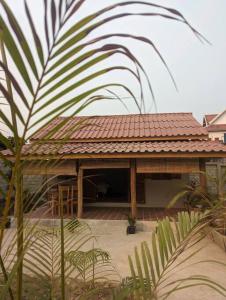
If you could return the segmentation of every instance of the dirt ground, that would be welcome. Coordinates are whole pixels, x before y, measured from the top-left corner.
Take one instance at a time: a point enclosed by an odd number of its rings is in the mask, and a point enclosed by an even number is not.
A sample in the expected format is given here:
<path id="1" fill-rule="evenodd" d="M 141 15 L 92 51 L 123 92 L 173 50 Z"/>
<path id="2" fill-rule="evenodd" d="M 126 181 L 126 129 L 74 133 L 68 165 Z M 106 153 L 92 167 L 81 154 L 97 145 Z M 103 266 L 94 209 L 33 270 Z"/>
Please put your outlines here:
<path id="1" fill-rule="evenodd" d="M 138 229 L 143 230 L 138 232 L 134 235 L 126 235 L 126 227 L 127 223 L 123 221 L 95 221 L 93 220 L 89 222 L 94 234 L 97 236 L 98 245 L 102 248 L 110 252 L 115 266 L 119 273 L 122 277 L 130 275 L 128 260 L 128 255 L 133 255 L 135 246 L 139 246 L 142 241 L 151 241 L 151 233 L 155 228 L 156 222 L 143 222 L 142 225 L 138 225 Z M 203 260 L 217 260 L 226 263 L 226 253 L 208 238 L 205 238 L 198 247 L 202 247 L 202 250 L 186 264 L 186 268 L 180 271 L 177 268 L 172 276 L 174 279 L 187 277 L 190 275 L 203 275 L 207 276 L 226 287 L 226 267 L 212 263 L 194 264 L 196 262 Z M 226 299 L 224 296 L 219 295 L 216 291 L 204 286 L 187 289 L 171 295 L 168 299 L 171 300 L 221 300 Z"/>
<path id="2" fill-rule="evenodd" d="M 141 242 L 146 241 L 151 243 L 151 233 L 155 230 L 156 222 L 144 221 L 137 224 L 138 232 L 133 235 L 127 235 L 126 233 L 127 221 L 121 220 L 108 221 L 102 220 L 101 221 L 95 220 L 84 220 L 90 227 L 97 240 L 95 247 L 96 246 L 108 251 L 111 255 L 114 267 L 122 278 L 130 275 L 128 260 L 128 255 L 134 256 L 134 246 L 140 246 Z M 208 263 L 202 264 L 197 264 L 198 261 L 203 260 L 217 260 L 226 263 L 226 253 L 209 238 L 205 238 L 198 247 L 202 247 L 201 251 L 187 263 L 185 268 L 182 270 L 176 269 L 171 276 L 172 279 L 184 278 L 193 275 L 202 275 L 210 277 L 213 280 L 222 285 L 226 288 L 226 268 L 219 264 Z M 226 299 L 224 296 L 220 295 L 215 291 L 205 286 L 200 286 L 198 287 L 193 287 L 173 294 L 167 299 L 172 300 L 221 300 Z M 10 229 L 8 233 L 11 238 L 15 233 L 15 229 Z M 87 247 L 91 247 L 94 245 L 87 245 Z M 7 244 L 10 242 L 10 237 Z M 183 256 L 179 259 L 182 260 Z"/>

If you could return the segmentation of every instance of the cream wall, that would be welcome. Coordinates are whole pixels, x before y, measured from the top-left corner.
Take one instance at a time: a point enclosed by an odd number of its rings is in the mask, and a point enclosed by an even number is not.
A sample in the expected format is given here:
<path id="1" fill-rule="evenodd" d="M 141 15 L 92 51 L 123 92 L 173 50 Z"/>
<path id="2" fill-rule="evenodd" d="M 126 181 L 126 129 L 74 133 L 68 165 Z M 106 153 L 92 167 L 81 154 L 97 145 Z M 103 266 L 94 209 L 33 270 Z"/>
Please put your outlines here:
<path id="1" fill-rule="evenodd" d="M 209 134 L 208 134 L 210 139 L 213 140 L 217 139 L 222 140 L 224 139 L 224 132 L 209 132 Z"/>
<path id="2" fill-rule="evenodd" d="M 212 125 L 219 125 L 226 124 L 226 110 L 223 114 L 212 123 L 208 124 L 211 126 Z M 217 131 L 219 132 L 209 132 L 209 138 L 211 138 L 213 140 L 217 139 L 222 140 L 224 139 L 224 130 L 223 132 Z"/>
<path id="3" fill-rule="evenodd" d="M 167 205 L 174 196 L 183 188 L 185 184 L 189 184 L 188 183 L 189 176 L 187 174 L 183 174 L 181 179 L 163 180 L 156 180 L 148 179 L 150 178 L 145 179 L 145 188 L 146 206 L 153 207 L 166 207 Z M 177 208 L 183 206 L 183 201 L 179 201 L 181 202 L 177 204 Z"/>

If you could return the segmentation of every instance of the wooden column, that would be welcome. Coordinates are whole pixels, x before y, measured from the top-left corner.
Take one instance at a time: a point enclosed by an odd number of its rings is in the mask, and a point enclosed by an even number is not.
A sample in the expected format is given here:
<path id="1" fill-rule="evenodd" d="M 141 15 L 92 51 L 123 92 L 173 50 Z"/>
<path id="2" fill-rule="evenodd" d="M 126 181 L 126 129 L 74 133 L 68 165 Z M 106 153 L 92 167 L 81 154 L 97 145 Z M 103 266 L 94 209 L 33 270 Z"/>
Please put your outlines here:
<path id="1" fill-rule="evenodd" d="M 77 216 L 78 218 L 82 218 L 83 212 L 83 168 L 82 170 L 79 166 L 77 181 L 78 189 L 78 203 Z"/>
<path id="2" fill-rule="evenodd" d="M 199 159 L 199 163 L 200 175 L 200 185 L 202 188 L 204 192 L 205 192 L 207 188 L 206 175 L 206 163 L 205 159 Z"/>
<path id="3" fill-rule="evenodd" d="M 130 186 L 131 204 L 131 216 L 134 218 L 136 218 L 137 214 L 137 207 L 136 190 L 136 162 L 135 160 L 131 160 L 130 167 Z"/>

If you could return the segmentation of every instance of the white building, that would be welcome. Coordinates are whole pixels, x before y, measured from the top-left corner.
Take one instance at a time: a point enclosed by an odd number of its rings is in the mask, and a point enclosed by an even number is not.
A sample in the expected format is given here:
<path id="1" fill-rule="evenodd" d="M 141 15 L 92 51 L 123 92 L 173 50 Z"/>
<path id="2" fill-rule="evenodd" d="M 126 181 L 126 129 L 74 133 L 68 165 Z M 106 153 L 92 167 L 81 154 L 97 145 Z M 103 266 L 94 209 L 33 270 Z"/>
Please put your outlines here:
<path id="1" fill-rule="evenodd" d="M 217 114 L 213 114 L 205 115 L 203 121 L 203 126 L 207 128 L 209 134 L 209 138 L 212 140 L 218 139 L 224 141 L 225 138 L 226 140 L 226 110 L 225 110 L 221 113 Z"/>

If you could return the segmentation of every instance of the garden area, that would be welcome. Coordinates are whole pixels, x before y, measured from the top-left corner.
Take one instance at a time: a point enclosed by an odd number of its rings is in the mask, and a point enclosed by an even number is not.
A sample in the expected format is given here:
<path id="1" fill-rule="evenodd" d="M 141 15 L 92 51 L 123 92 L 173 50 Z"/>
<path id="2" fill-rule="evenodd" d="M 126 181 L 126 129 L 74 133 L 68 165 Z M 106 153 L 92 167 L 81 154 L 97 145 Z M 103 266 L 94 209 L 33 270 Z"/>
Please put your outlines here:
<path id="1" fill-rule="evenodd" d="M 209 41 L 195 28 L 179 10 L 161 4 L 148 1 L 116 1 L 96 7 L 89 0 L 37 0 L 38 4 L 28 0 L 8 1 L 0 0 L 0 218 L 0 300 L 72 300 L 83 299 L 92 300 L 213 299 L 226 299 L 226 175 L 221 171 L 216 193 L 209 193 L 207 185 L 208 177 L 205 171 L 207 161 L 225 164 L 223 160 L 226 156 L 226 144 L 218 140 L 212 141 L 208 138 L 208 131 L 189 113 L 147 113 L 145 99 L 152 99 L 151 107 L 156 107 L 156 100 L 147 66 L 142 64 L 138 55 L 132 51 L 138 45 L 139 50 L 145 47 L 158 58 L 176 89 L 176 82 L 165 59 L 155 43 L 147 36 L 134 34 L 127 20 L 157 19 L 183 26 L 199 41 L 209 46 Z M 114 100 L 128 110 L 125 100 L 130 98 L 138 114 L 98 116 L 91 115 L 87 117 L 79 115 L 86 109 L 107 102 L 109 111 Z M 129 29 L 127 33 L 114 27 L 121 19 Z M 197 183 L 189 185 L 191 175 L 198 178 Z M 110 24 L 112 31 L 101 30 Z M 123 61 L 115 60 L 115 56 L 122 57 Z M 126 73 L 129 80 L 123 83 Z M 96 216 L 102 210 L 102 217 Z M 16 9 L 19 2 L 21 11 Z M 92 11 L 87 14 L 86 7 Z"/>

